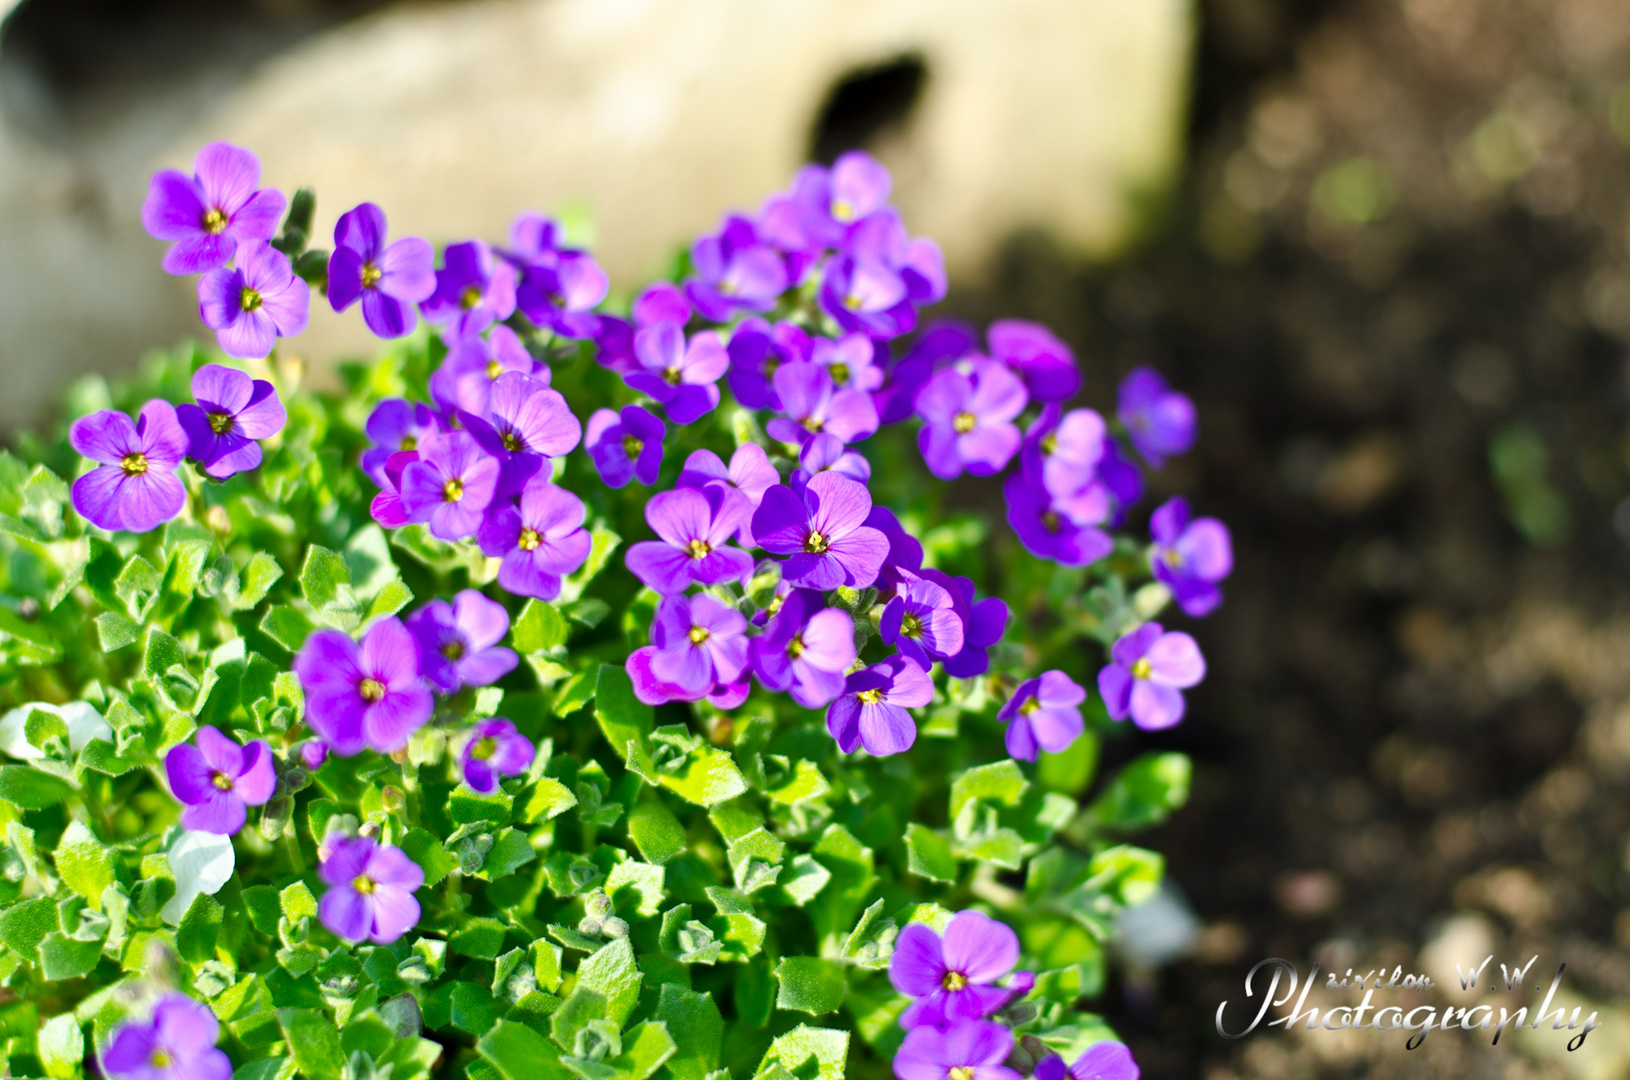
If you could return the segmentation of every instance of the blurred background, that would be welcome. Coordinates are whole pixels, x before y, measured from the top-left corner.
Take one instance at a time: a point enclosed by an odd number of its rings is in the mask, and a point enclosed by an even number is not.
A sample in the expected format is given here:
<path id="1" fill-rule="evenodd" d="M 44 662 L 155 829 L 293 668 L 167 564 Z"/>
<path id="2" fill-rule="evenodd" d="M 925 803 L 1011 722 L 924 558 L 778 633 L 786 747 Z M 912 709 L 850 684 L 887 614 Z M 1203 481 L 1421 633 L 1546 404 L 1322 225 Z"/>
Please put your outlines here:
<path id="1" fill-rule="evenodd" d="M 632 288 L 729 206 L 753 206 L 801 161 L 865 144 L 891 164 L 909 223 L 945 244 L 954 287 L 943 313 L 980 321 L 1008 315 L 1046 321 L 1078 349 L 1090 404 L 1108 409 L 1120 374 L 1152 363 L 1198 401 L 1201 445 L 1158 480 L 1233 527 L 1238 564 L 1223 609 L 1195 628 L 1212 670 L 1181 727 L 1108 745 L 1113 764 L 1153 747 L 1183 749 L 1198 763 L 1192 804 L 1151 837 L 1197 923 L 1185 949 L 1133 952 L 1102 1000 L 1151 1078 L 1622 1077 L 1630 1074 L 1630 596 L 1630 10 L 1623 0 L 822 0 L 483 0 L 413 5 L 353 0 L 23 0 L 0 29 L 0 427 L 38 420 L 74 373 L 129 369 L 143 350 L 195 331 L 190 286 L 157 270 L 162 246 L 141 234 L 138 211 L 153 167 L 188 164 L 199 143 L 221 137 L 255 147 L 273 184 L 317 183 L 323 223 L 366 196 L 387 207 L 394 229 L 444 240 L 501 235 L 514 211 L 533 205 L 587 223 L 618 288 Z M 1212 1017 L 1259 958 L 1449 974 L 1491 952 L 1550 974 L 1564 960 L 1567 1003 L 1601 1010 L 1604 1024 L 1576 1054 L 1552 1031 L 1501 1039 L 1435 1032 L 1414 1052 L 1396 1034 L 1260 1033 L 1234 1044 L 1216 1037 Z M 365 343 L 321 317 L 298 344 L 318 367 Z"/>

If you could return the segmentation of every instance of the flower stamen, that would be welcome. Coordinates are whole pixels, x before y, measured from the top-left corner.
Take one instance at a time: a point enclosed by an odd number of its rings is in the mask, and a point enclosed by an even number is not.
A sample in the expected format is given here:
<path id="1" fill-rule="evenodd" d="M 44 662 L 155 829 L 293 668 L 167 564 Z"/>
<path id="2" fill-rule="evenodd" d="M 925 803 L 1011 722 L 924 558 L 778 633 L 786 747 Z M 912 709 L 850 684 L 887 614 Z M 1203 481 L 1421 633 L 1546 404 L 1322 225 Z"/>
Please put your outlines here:
<path id="1" fill-rule="evenodd" d="M 523 551 L 534 551 L 541 543 L 541 538 L 538 532 L 530 528 L 522 528 L 517 544 Z"/>
<path id="2" fill-rule="evenodd" d="M 382 700 L 385 695 L 386 687 L 382 682 L 372 678 L 363 678 L 358 685 L 358 694 L 365 702 L 376 702 Z"/>
<path id="3" fill-rule="evenodd" d="M 127 476 L 138 476 L 146 473 L 149 468 L 149 464 L 144 454 L 139 451 L 126 456 L 121 460 L 120 467 Z"/>

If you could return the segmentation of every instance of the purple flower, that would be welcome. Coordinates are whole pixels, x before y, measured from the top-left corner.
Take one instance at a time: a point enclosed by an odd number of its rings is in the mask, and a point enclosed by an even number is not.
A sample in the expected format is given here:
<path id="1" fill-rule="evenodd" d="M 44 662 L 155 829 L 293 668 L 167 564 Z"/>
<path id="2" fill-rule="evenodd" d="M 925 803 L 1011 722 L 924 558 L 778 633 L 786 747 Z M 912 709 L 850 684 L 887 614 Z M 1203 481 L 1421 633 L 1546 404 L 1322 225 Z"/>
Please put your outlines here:
<path id="1" fill-rule="evenodd" d="M 467 411 L 459 414 L 460 421 L 486 452 L 502 463 L 502 474 L 497 493 L 504 498 L 519 492 L 532 477 L 542 472 L 547 458 L 563 457 L 576 447 L 582 437 L 582 427 L 561 393 L 548 387 L 545 381 L 510 371 L 493 383 L 486 420 Z"/>
<path id="2" fill-rule="evenodd" d="M 504 253 L 522 273 L 516 296 L 516 307 L 534 324 L 577 339 L 592 337 L 598 329 L 599 320 L 589 312 L 606 297 L 610 281 L 595 260 L 584 252 L 559 246 L 562 238 L 558 224 L 540 214 L 530 213 L 519 216 L 511 228 L 511 250 Z"/>
<path id="3" fill-rule="evenodd" d="M 73 482 L 71 496 L 75 510 L 93 525 L 111 531 L 146 532 L 178 515 L 187 501 L 185 485 L 174 475 L 190 445 L 173 406 L 158 399 L 147 402 L 135 423 L 123 412 L 107 410 L 77 419 L 69 429 L 69 443 L 76 452 L 101 464 Z"/>
<path id="4" fill-rule="evenodd" d="M 916 394 L 942 362 L 959 359 L 974 351 L 978 340 L 971 327 L 958 321 L 940 321 L 930 326 L 914 343 L 906 354 L 887 368 L 883 384 L 873 394 L 881 424 L 886 425 L 901 422 L 914 413 Z"/>
<path id="5" fill-rule="evenodd" d="M 921 543 L 904 530 L 894 513 L 886 507 L 874 506 L 864 523 L 884 534 L 889 546 L 888 553 L 879 572 L 879 580 L 891 585 L 896 584 L 901 580 L 899 570 L 917 571 L 922 569 L 924 553 Z"/>
<path id="6" fill-rule="evenodd" d="M 783 579 L 791 585 L 827 591 L 842 585 L 860 588 L 873 584 L 888 550 L 888 542 L 881 532 L 863 524 L 871 510 L 871 495 L 864 485 L 831 471 L 815 475 L 801 493 L 781 484 L 767 490 L 752 520 L 752 531 L 759 545 L 771 553 L 790 556 L 782 566 Z"/>
<path id="7" fill-rule="evenodd" d="M 1021 461 L 1026 482 L 1032 486 L 1044 488 L 1056 498 L 1083 497 L 1089 487 L 1098 489 L 1094 497 L 1107 500 L 1107 492 L 1098 481 L 1097 469 L 1105 448 L 1105 424 L 1097 411 L 1083 408 L 1064 413 L 1056 403 L 1049 403 L 1026 432 L 1021 452 Z"/>
<path id="8" fill-rule="evenodd" d="M 840 155 L 830 170 L 817 166 L 805 166 L 794 179 L 792 199 L 800 212 L 799 227 L 811 241 L 831 247 L 841 245 L 850 226 L 885 206 L 892 183 L 887 169 L 866 151 L 853 150 Z"/>
<path id="9" fill-rule="evenodd" d="M 910 923 L 900 931 L 890 963 L 889 978 L 896 990 L 915 999 L 900 1016 L 902 1028 L 946 1029 L 993 1014 L 1015 999 L 1015 988 L 994 985 L 1012 971 L 1019 957 L 1019 940 L 1012 928 L 977 911 L 965 909 L 950 920 L 942 937 L 924 923 Z"/>
<path id="10" fill-rule="evenodd" d="M 947 675 L 958 678 L 971 678 L 985 673 L 989 667 L 988 650 L 1000 640 L 1004 633 L 1010 614 L 1008 606 L 1001 598 L 993 597 L 977 600 L 974 582 L 968 577 L 949 578 L 937 571 L 927 569 L 922 575 L 932 579 L 939 578 L 959 601 L 958 610 L 967 624 L 963 649 L 941 661 Z"/>
<path id="11" fill-rule="evenodd" d="M 1098 685 L 1110 717 L 1118 722 L 1130 716 L 1136 725 L 1147 730 L 1156 730 L 1175 726 L 1184 716 L 1185 701 L 1180 691 L 1198 684 L 1204 677 L 1206 666 L 1197 644 L 1191 636 L 1182 632 L 1165 632 L 1159 623 L 1144 623 L 1118 639 L 1110 649 L 1111 662 L 1099 672 Z"/>
<path id="12" fill-rule="evenodd" d="M 194 373 L 191 387 L 198 404 L 182 404 L 176 408 L 176 418 L 189 437 L 189 456 L 200 463 L 211 478 L 222 479 L 258 467 L 263 453 L 257 441 L 279 433 L 286 423 L 287 414 L 271 383 L 218 364 L 207 364 Z"/>
<path id="13" fill-rule="evenodd" d="M 929 469 L 937 478 L 955 479 L 965 469 L 975 475 L 993 475 L 1003 470 L 1020 447 L 1021 435 L 1013 421 L 1025 407 L 1027 396 L 1023 384 L 1008 369 L 990 362 L 980 362 L 967 374 L 953 368 L 939 370 L 918 392 L 915 408 L 926 424 L 918 433 L 918 446 Z"/>
<path id="14" fill-rule="evenodd" d="M 916 728 L 908 709 L 926 705 L 933 699 L 934 685 L 927 672 L 902 656 L 891 656 L 878 663 L 848 675 L 842 693 L 827 708 L 827 729 L 845 754 L 862 746 L 873 756 L 885 756 L 905 751 L 915 742 Z"/>
<path id="15" fill-rule="evenodd" d="M 957 610 L 956 598 L 951 590 L 937 582 L 908 571 L 901 571 L 899 584 L 894 595 L 885 606 L 879 622 L 879 633 L 884 642 L 895 646 L 898 652 L 926 671 L 930 669 L 934 660 L 956 655 L 963 649 L 966 630 L 965 618 Z"/>
<path id="16" fill-rule="evenodd" d="M 488 686 L 518 666 L 518 655 L 511 649 L 498 645 L 509 631 L 509 616 L 504 606 L 473 589 L 465 589 L 456 594 L 452 603 L 442 600 L 432 600 L 409 615 L 405 623 L 418 642 L 421 675 L 435 689 L 445 694 L 454 694 L 463 686 Z"/>
<path id="17" fill-rule="evenodd" d="M 624 559 L 628 568 L 641 582 L 664 595 L 681 593 L 692 584 L 713 585 L 745 580 L 753 573 L 753 558 L 741 549 L 726 546 L 750 510 L 747 501 L 722 484 L 704 488 L 684 487 L 654 495 L 645 505 L 645 520 L 661 539 L 633 544 Z"/>
<path id="18" fill-rule="evenodd" d="M 650 631 L 651 644 L 635 650 L 625 663 L 637 698 L 647 704 L 701 700 L 721 685 L 736 684 L 747 667 L 748 655 L 745 616 L 705 593 L 692 596 L 667 596 L 659 603 Z"/>
<path id="19" fill-rule="evenodd" d="M 1012 1051 L 1013 1037 L 1009 1029 L 995 1022 L 976 1020 L 942 1030 L 925 1026 L 910 1030 L 893 1060 L 893 1071 L 898 1080 L 1023 1080 L 1020 1074 L 1004 1064 Z"/>
<path id="20" fill-rule="evenodd" d="M 706 331 L 693 335 L 687 345 L 683 330 L 673 322 L 661 322 L 637 331 L 634 340 L 635 357 L 641 367 L 625 376 L 626 384 L 664 404 L 668 418 L 679 425 L 689 424 L 712 411 L 720 401 L 720 392 L 715 384 L 729 366 L 729 356 L 717 333 Z"/>
<path id="21" fill-rule="evenodd" d="M 869 482 L 872 467 L 865 457 L 858 452 L 849 450 L 842 440 L 827 432 L 822 432 L 805 442 L 799 453 L 799 468 L 794 471 L 789 482 L 796 490 L 802 488 L 812 476 L 825 471 L 833 471 L 861 483 Z"/>
<path id="22" fill-rule="evenodd" d="M 465 783 L 478 794 L 489 795 L 498 790 L 500 776 L 524 774 L 533 762 L 536 751 L 533 743 L 518 731 L 514 723 L 505 718 L 497 717 L 477 722 L 472 728 L 461 757 L 461 770 Z"/>
<path id="23" fill-rule="evenodd" d="M 420 456 L 417 450 L 406 450 L 391 454 L 385 461 L 382 468 L 381 489 L 370 502 L 370 514 L 382 526 L 393 529 L 400 528 L 410 523 L 412 519 L 401 500 L 400 491 L 403 472 L 408 465 L 419 460 Z"/>
<path id="24" fill-rule="evenodd" d="M 309 771 L 316 771 L 326 762 L 329 749 L 326 743 L 319 739 L 312 739 L 301 743 L 298 751 L 301 762 Z"/>
<path id="25" fill-rule="evenodd" d="M 657 480 L 663 459 L 666 428 L 662 421 L 640 406 L 630 405 L 618 412 L 608 409 L 596 410 L 586 425 L 585 446 L 606 485 L 613 488 L 623 488 L 633 479 L 648 487 Z"/>
<path id="26" fill-rule="evenodd" d="M 419 460 L 408 464 L 403 472 L 400 494 L 403 507 L 414 522 L 427 522 L 432 535 L 444 540 L 461 540 L 474 534 L 481 523 L 483 513 L 494 497 L 501 471 L 500 462 L 485 452 L 470 432 L 452 431 L 438 434 L 421 445 Z"/>
<path id="27" fill-rule="evenodd" d="M 387 225 L 383 211 L 376 204 L 364 203 L 341 216 L 335 227 L 335 248 L 328 265 L 328 297 L 333 310 L 339 313 L 361 298 L 364 322 L 377 337 L 388 339 L 404 336 L 416 326 L 417 318 L 414 306 L 428 299 L 435 290 L 434 250 L 426 240 L 411 236 L 386 245 Z"/>
<path id="28" fill-rule="evenodd" d="M 1113 1039 L 1091 1045 L 1073 1065 L 1066 1067 L 1062 1057 L 1050 1055 L 1036 1064 L 1033 1075 L 1038 1080 L 1065 1080 L 1066 1074 L 1074 1080 L 1139 1080 L 1141 1073 L 1126 1045 Z"/>
<path id="29" fill-rule="evenodd" d="M 1161 468 L 1165 458 L 1185 453 L 1194 443 L 1196 427 L 1195 409 L 1189 397 L 1171 390 L 1161 374 L 1147 367 L 1138 367 L 1121 382 L 1118 393 L 1117 414 L 1134 446 L 1153 468 Z"/>
<path id="30" fill-rule="evenodd" d="M 405 745 L 408 738 L 430 718 L 435 704 L 432 693 L 421 677 L 419 649 L 413 634 L 394 616 L 375 621 L 359 643 L 341 631 L 325 628 L 310 633 L 292 665 L 303 687 L 307 725 L 338 755 L 350 757 L 368 748 L 387 754 Z"/>
<path id="31" fill-rule="evenodd" d="M 805 361 L 809 358 L 812 346 L 807 333 L 791 323 L 779 322 L 772 328 L 760 318 L 749 318 L 740 323 L 731 335 L 727 350 L 730 358 L 729 385 L 738 402 L 747 408 L 781 410 L 782 406 L 773 384 L 774 375 L 782 365 Z"/>
<path id="32" fill-rule="evenodd" d="M 862 440 L 874 433 L 878 427 L 876 409 L 869 394 L 856 389 L 837 389 L 827 368 L 810 362 L 800 362 L 779 366 L 772 382 L 786 416 L 772 418 L 765 427 L 769 435 L 783 442 L 798 445 L 823 432 L 833 435 L 846 444 Z"/>
<path id="33" fill-rule="evenodd" d="M 1139 467 L 1129 456 L 1118 440 L 1106 434 L 1103 442 L 1102 455 L 1097 467 L 1098 476 L 1116 504 L 1115 519 L 1117 525 L 1123 517 L 1126 509 L 1136 503 L 1142 496 L 1144 485 L 1143 477 Z"/>
<path id="34" fill-rule="evenodd" d="M 739 311 L 769 311 L 789 284 L 786 268 L 779 253 L 760 238 L 751 220 L 733 215 L 726 219 L 718 234 L 699 238 L 692 246 L 691 259 L 694 275 L 686 284 L 687 297 L 703 317 L 715 322 L 726 322 Z"/>
<path id="35" fill-rule="evenodd" d="M 547 476 L 540 475 L 530 480 L 520 495 L 518 507 L 504 504 L 490 508 L 477 537 L 484 555 L 502 558 L 497 580 L 501 587 L 513 594 L 551 600 L 560 594 L 562 578 L 576 571 L 586 560 L 593 546 L 589 532 L 583 528 L 585 506 L 574 494 L 551 483 Z"/>
<path id="36" fill-rule="evenodd" d="M 684 291 L 677 286 L 667 282 L 659 282 L 648 287 L 635 302 L 631 310 L 636 326 L 641 328 L 668 321 L 682 328 L 691 318 L 692 310 Z"/>
<path id="37" fill-rule="evenodd" d="M 219 1035 L 219 1022 L 208 1006 L 177 993 L 168 993 L 158 1002 L 149 1021 L 125 1021 L 115 1029 L 110 1045 L 100 1056 L 101 1072 L 121 1080 L 230 1080 L 233 1070 L 229 1056 L 215 1045 Z"/>
<path id="38" fill-rule="evenodd" d="M 170 748 L 165 760 L 168 782 L 176 798 L 186 805 L 181 821 L 184 828 L 224 835 L 236 834 L 246 822 L 246 806 L 261 806 L 271 798 L 276 782 L 271 745 L 261 738 L 243 746 L 210 726 L 200 726 L 195 735 L 196 744 L 182 743 Z"/>
<path id="39" fill-rule="evenodd" d="M 634 354 L 634 337 L 637 330 L 665 322 L 672 323 L 682 328 L 690 319 L 691 307 L 682 290 L 670 283 L 662 282 L 648 287 L 635 301 L 631 310 L 632 322 L 613 316 L 598 316 L 598 326 L 594 334 L 597 363 L 624 377 L 640 368 Z"/>
<path id="40" fill-rule="evenodd" d="M 744 443 L 734 452 L 728 469 L 716 454 L 709 450 L 696 450 L 688 457 L 677 480 L 677 486 L 698 488 L 721 486 L 738 494 L 748 507 L 737 532 L 738 539 L 746 547 L 758 546 L 751 533 L 751 517 L 761 503 L 764 492 L 780 482 L 780 476 L 763 448 L 754 443 Z"/>
<path id="41" fill-rule="evenodd" d="M 261 241 L 246 241 L 238 247 L 235 268 L 222 267 L 208 271 L 199 281 L 200 318 L 206 327 L 217 331 L 218 345 L 231 357 L 246 359 L 265 358 L 271 351 L 278 337 L 294 337 L 305 330 L 309 317 L 310 290 L 306 282 L 295 275 L 287 256 Z"/>
<path id="42" fill-rule="evenodd" d="M 826 368 L 836 387 L 872 391 L 882 386 L 885 374 L 877 362 L 878 352 L 887 353 L 882 345 L 864 334 L 851 333 L 836 342 L 822 337 L 814 341 L 809 361 Z"/>
<path id="43" fill-rule="evenodd" d="M 1065 400 L 1073 396 L 1080 387 L 1080 375 L 1071 349 L 1041 324 L 1012 319 L 996 321 L 987 330 L 987 339 L 991 357 L 1014 371 L 1024 382 L 1031 396 L 1039 401 L 1052 402 Z"/>
<path id="44" fill-rule="evenodd" d="M 1024 681 L 998 712 L 998 720 L 1007 724 L 1006 747 L 1013 758 L 1028 761 L 1036 760 L 1038 747 L 1050 753 L 1062 752 L 1078 738 L 1084 729 L 1079 706 L 1086 700 L 1087 692 L 1061 671 L 1051 670 L 1036 678 Z"/>
<path id="45" fill-rule="evenodd" d="M 230 262 L 240 243 L 271 240 L 286 204 L 283 195 L 274 189 L 257 189 L 260 173 L 259 159 L 251 152 L 219 141 L 203 148 L 196 157 L 192 178 L 176 170 L 165 170 L 154 175 L 142 214 L 144 227 L 157 239 L 177 241 L 163 259 L 163 268 L 171 274 L 184 275 L 211 270 Z"/>
<path id="46" fill-rule="evenodd" d="M 847 332 L 858 331 L 879 338 L 891 338 L 910 331 L 916 324 L 916 305 L 936 302 L 945 295 L 946 281 L 941 252 L 931 240 L 909 238 L 897 215 L 885 208 L 871 214 L 852 227 L 844 244 L 845 254 L 828 262 L 820 290 L 821 307 Z"/>
<path id="47" fill-rule="evenodd" d="M 394 453 L 416 450 L 421 442 L 439 430 L 434 414 L 428 405 L 409 402 L 400 398 L 385 398 L 376 405 L 365 426 L 365 433 L 374 445 L 362 454 L 360 462 L 362 469 L 381 487 L 386 486 L 385 463 Z"/>
<path id="48" fill-rule="evenodd" d="M 508 318 L 516 308 L 516 273 L 506 261 L 496 259 L 487 244 L 478 239 L 448 246 L 443 255 L 443 268 L 436 272 L 436 289 L 420 308 L 428 322 L 445 326 L 447 339 L 454 340 L 481 333 L 495 322 Z"/>
<path id="49" fill-rule="evenodd" d="M 1181 497 L 1175 497 L 1157 509 L 1151 516 L 1150 525 L 1153 542 L 1150 559 L 1154 577 L 1168 586 L 1181 609 L 1191 617 L 1204 617 L 1221 604 L 1222 594 L 1217 584 L 1232 571 L 1232 550 L 1229 530 L 1220 520 L 1208 517 L 1190 521 L 1188 503 Z"/>
<path id="50" fill-rule="evenodd" d="M 353 944 L 366 940 L 390 945 L 418 923 L 422 908 L 413 893 L 424 884 L 424 871 L 398 847 L 378 844 L 371 836 L 339 837 L 327 842 L 328 855 L 319 868 L 320 876 L 329 886 L 319 902 L 319 916 L 324 926 L 338 937 Z"/>
<path id="51" fill-rule="evenodd" d="M 1009 524 L 1028 550 L 1039 557 L 1053 560 L 1067 566 L 1087 565 L 1109 554 L 1113 547 L 1113 541 L 1108 534 L 1092 525 L 1078 524 L 1058 508 L 1047 491 L 1027 484 L 1021 474 L 1013 474 L 1003 484 Z"/>
<path id="52" fill-rule="evenodd" d="M 505 374 L 515 373 L 536 378 L 545 386 L 549 385 L 550 373 L 547 367 L 536 362 L 512 330 L 502 325 L 493 327 L 487 336 L 469 335 L 453 342 L 446 357 L 431 378 L 430 389 L 432 398 L 446 410 L 460 409 L 484 417 L 488 414 L 492 387 Z"/>
<path id="53" fill-rule="evenodd" d="M 775 692 L 789 692 L 794 701 L 806 708 L 820 708 L 830 703 L 844 690 L 846 670 L 856 661 L 853 618 L 841 609 L 825 607 L 822 595 L 812 590 L 796 589 L 789 592 L 761 635 L 751 640 L 751 665 L 763 686 Z"/>

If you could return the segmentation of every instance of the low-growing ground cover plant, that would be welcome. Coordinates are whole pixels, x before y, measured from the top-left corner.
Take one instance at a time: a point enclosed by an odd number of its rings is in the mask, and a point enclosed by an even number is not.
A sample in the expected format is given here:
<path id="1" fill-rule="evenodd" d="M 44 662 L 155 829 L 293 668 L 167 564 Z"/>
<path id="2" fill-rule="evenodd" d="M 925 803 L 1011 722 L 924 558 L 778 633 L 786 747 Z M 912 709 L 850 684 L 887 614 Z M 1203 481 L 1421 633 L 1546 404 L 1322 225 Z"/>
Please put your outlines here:
<path id="1" fill-rule="evenodd" d="M 1146 754 L 1107 779 L 1096 776 L 1098 741 L 1121 723 L 1175 725 L 1206 666 L 1192 637 L 1153 621 L 1171 604 L 1190 617 L 1213 610 L 1232 562 L 1227 529 L 1174 498 L 1134 533 L 1145 470 L 1192 445 L 1194 408 L 1148 369 L 1123 383 L 1113 418 L 1069 403 L 1081 383 L 1070 349 L 1037 324 L 921 324 L 946 287 L 938 251 L 888 207 L 888 173 L 862 152 L 802 172 L 755 215 L 732 215 L 629 304 L 607 300 L 607 277 L 553 220 L 524 214 L 503 247 L 472 240 L 445 248 L 390 235 L 381 209 L 366 203 L 341 216 L 330 251 L 310 247 L 314 195 L 260 189 L 254 155 L 217 143 L 186 173 L 157 175 L 144 216 L 171 273 L 198 274 L 199 315 L 220 346 L 153 357 L 134 380 L 75 384 L 65 438 L 22 437 L 0 460 L 0 862 L 0 1025 L 12 1074 L 182 1080 L 406 1080 L 431 1073 L 480 1080 L 709 1078 L 954 1080 L 1135 1078 L 1131 1055 L 1083 1005 L 1100 992 L 1117 915 L 1159 888 L 1161 857 L 1126 841 L 1185 801 L 1190 767 L 1181 754 Z M 351 308 L 389 345 L 378 359 L 341 368 L 342 389 L 312 390 L 288 348 L 316 301 Z M 951 479 L 989 477 L 971 511 L 953 509 Z M 985 489 L 1005 499 L 1005 522 L 976 509 Z"/>

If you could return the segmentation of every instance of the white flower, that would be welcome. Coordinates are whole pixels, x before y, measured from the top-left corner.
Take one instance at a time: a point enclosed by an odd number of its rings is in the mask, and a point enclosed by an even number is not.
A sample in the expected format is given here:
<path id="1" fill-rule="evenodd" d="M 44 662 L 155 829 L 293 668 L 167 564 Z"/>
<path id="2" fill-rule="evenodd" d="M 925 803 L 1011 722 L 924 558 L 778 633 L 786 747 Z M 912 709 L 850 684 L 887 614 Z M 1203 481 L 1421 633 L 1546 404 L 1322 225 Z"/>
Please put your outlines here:
<path id="1" fill-rule="evenodd" d="M 0 720 L 0 751 L 11 757 L 23 760 L 36 760 L 44 757 L 44 753 L 27 741 L 26 726 L 28 717 L 35 710 L 51 713 L 62 719 L 68 728 L 70 749 L 77 754 L 92 740 L 113 742 L 113 729 L 92 705 L 81 701 L 61 705 L 39 702 L 26 704 L 9 711 Z"/>
<path id="2" fill-rule="evenodd" d="M 177 892 L 161 911 L 163 920 L 172 925 L 178 924 L 199 893 L 214 895 L 232 875 L 235 865 L 235 856 L 230 837 L 205 832 L 183 831 L 168 850 L 167 855 Z"/>

